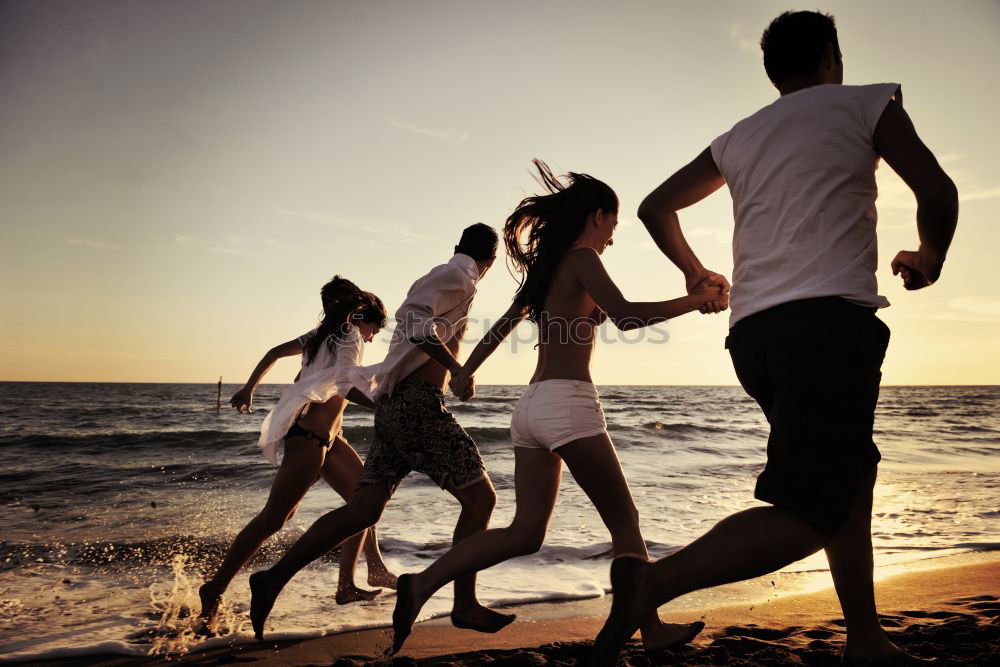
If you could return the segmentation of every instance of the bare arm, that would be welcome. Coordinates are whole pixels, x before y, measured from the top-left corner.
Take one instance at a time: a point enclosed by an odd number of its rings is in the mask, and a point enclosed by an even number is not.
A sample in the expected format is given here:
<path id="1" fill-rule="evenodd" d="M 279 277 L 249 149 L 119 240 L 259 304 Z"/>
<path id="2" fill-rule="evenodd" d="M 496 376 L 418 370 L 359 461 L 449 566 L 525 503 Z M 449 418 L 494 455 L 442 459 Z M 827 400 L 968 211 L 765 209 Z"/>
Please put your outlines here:
<path id="1" fill-rule="evenodd" d="M 304 350 L 297 340 L 293 340 L 272 348 L 264 355 L 252 372 L 244 387 L 231 397 L 231 405 L 240 412 L 252 412 L 252 403 L 253 395 L 262 378 L 279 358 L 301 355 Z"/>
<path id="2" fill-rule="evenodd" d="M 468 400 L 474 393 L 473 376 L 478 369 L 524 318 L 525 314 L 525 309 L 515 302 L 508 309 L 497 321 L 477 345 L 466 362 L 458 372 L 453 374 L 451 381 L 449 385 L 453 393 L 462 400 Z"/>
<path id="3" fill-rule="evenodd" d="M 658 323 L 698 309 L 702 305 L 723 297 L 720 286 L 703 284 L 690 294 L 676 299 L 653 302 L 631 302 L 626 299 L 608 274 L 597 252 L 591 249 L 584 249 L 573 253 L 563 261 L 568 261 L 576 278 L 597 304 L 619 328 L 624 330 L 633 329 Z"/>
<path id="4" fill-rule="evenodd" d="M 375 409 L 375 404 L 368 396 L 356 388 L 352 387 L 348 392 L 346 396 L 347 400 L 356 403 L 373 410 Z"/>
<path id="5" fill-rule="evenodd" d="M 687 242 L 681 230 L 677 211 L 692 205 L 711 195 L 725 183 L 712 157 L 710 149 L 706 148 L 701 154 L 666 180 L 644 199 L 639 208 L 638 215 L 658 247 L 684 274 L 689 293 L 700 283 L 706 280 L 723 288 L 723 293 L 728 294 L 729 284 L 725 277 L 704 267 Z M 728 300 L 719 299 L 702 308 L 701 312 L 718 312 L 728 307 Z"/>
<path id="6" fill-rule="evenodd" d="M 892 261 L 893 275 L 902 274 L 905 288 L 912 290 L 923 288 L 935 282 L 939 277 L 956 228 L 959 204 L 957 190 L 952 180 L 943 170 L 932 153 L 918 136 L 912 122 L 900 103 L 889 101 L 874 131 L 874 144 L 878 152 L 914 193 L 917 201 L 917 225 L 920 244 L 918 251 L 900 251 Z"/>
<path id="7" fill-rule="evenodd" d="M 458 372 L 462 367 L 448 346 L 434 335 L 432 334 L 421 338 L 410 338 L 409 341 L 433 360 L 437 362 L 452 374 Z"/>

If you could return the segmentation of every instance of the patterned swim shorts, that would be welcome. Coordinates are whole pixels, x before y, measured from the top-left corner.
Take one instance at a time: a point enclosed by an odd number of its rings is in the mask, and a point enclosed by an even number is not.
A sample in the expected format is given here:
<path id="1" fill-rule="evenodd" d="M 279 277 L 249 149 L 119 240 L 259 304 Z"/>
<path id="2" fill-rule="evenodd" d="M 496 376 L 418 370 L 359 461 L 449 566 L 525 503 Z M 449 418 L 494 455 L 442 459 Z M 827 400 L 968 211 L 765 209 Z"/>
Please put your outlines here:
<path id="1" fill-rule="evenodd" d="M 433 384 L 422 380 L 406 379 L 396 386 L 392 394 L 379 399 L 376 406 L 374 425 L 375 439 L 365 462 L 359 485 L 385 483 L 390 492 L 394 492 L 402 480 L 412 471 L 424 473 L 443 489 L 463 489 L 486 477 L 485 468 L 476 443 L 445 408 L 442 390 Z"/>

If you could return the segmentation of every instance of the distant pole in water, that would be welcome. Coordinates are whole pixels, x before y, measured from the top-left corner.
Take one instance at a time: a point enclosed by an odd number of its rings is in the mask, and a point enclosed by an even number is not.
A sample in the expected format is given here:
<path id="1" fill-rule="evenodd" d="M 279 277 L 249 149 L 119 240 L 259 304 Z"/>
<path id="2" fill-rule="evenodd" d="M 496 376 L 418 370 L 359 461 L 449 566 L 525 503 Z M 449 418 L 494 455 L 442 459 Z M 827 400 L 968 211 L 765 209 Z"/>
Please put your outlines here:
<path id="1" fill-rule="evenodd" d="M 216 413 L 220 415 L 221 409 L 221 396 L 222 382 L 222 378 L 220 375 L 217 387 L 217 400 Z"/>

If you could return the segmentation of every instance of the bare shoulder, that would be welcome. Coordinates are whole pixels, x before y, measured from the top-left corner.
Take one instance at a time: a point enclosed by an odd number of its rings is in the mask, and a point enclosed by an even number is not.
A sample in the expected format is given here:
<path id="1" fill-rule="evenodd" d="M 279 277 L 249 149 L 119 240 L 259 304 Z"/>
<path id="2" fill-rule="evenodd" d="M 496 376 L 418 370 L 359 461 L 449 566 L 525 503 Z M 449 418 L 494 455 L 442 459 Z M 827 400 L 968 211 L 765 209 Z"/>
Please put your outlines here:
<path id="1" fill-rule="evenodd" d="M 595 249 L 588 247 L 572 248 L 566 252 L 563 259 L 563 264 L 578 270 L 583 270 L 592 269 L 597 264 L 601 264 L 601 259 L 599 254 Z"/>

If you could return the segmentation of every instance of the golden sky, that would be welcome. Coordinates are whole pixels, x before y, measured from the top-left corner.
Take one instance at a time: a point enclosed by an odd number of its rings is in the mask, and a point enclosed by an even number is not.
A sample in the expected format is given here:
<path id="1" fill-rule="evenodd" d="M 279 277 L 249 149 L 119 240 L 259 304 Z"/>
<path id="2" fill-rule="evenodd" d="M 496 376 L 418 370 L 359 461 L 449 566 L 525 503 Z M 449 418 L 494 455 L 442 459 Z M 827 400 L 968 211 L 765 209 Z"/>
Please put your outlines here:
<path id="1" fill-rule="evenodd" d="M 463 226 L 479 220 L 498 227 L 520 198 L 537 188 L 529 173 L 531 157 L 543 158 L 556 169 L 587 172 L 609 183 L 620 194 L 622 224 L 605 259 L 612 276 L 632 300 L 670 299 L 683 293 L 683 278 L 656 249 L 633 213 L 642 197 L 734 123 L 777 95 L 764 75 L 757 40 L 769 20 L 790 6 L 774 2 L 473 3 L 469 2 L 355 2 L 326 3 L 3 3 L 0 27 L 0 380 L 212 382 L 242 382 L 265 350 L 311 329 L 320 313 L 319 286 L 338 272 L 397 307 L 413 279 L 448 258 Z M 988 2 L 826 2 L 821 8 L 837 16 L 847 83 L 900 82 L 916 128 L 956 181 L 962 198 L 958 233 L 939 285 L 907 294 L 888 269 L 896 250 L 916 248 L 913 197 L 887 166 L 879 169 L 880 288 L 893 305 L 880 314 L 894 332 L 883 371 L 885 384 L 997 384 L 1000 380 L 1000 289 L 991 278 L 1000 231 L 998 87 L 992 84 L 1000 60 L 1000 4 Z M 598 384 L 736 384 L 723 344 L 728 319 L 691 314 L 670 322 L 645 341 L 607 341 L 598 347 L 593 374 Z M 707 266 L 729 274 L 732 219 L 728 192 L 723 190 L 681 215 L 690 241 Z M 501 350 L 480 372 L 479 383 L 525 383 L 535 362 L 530 343 Z M 471 315 L 482 322 L 501 314 L 516 284 L 499 262 L 483 282 Z M 284 360 L 267 380 L 290 381 L 297 363 Z M 384 335 L 366 351 L 366 364 L 379 361 L 386 348 Z"/>

